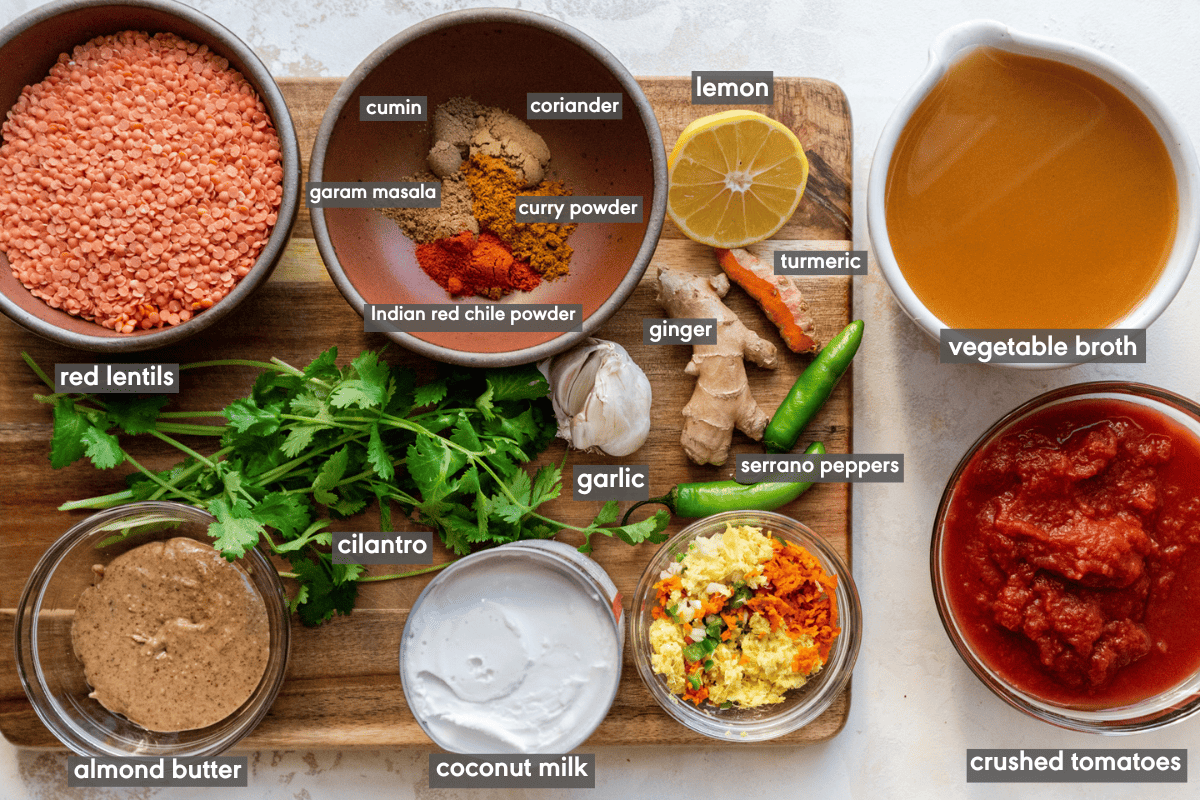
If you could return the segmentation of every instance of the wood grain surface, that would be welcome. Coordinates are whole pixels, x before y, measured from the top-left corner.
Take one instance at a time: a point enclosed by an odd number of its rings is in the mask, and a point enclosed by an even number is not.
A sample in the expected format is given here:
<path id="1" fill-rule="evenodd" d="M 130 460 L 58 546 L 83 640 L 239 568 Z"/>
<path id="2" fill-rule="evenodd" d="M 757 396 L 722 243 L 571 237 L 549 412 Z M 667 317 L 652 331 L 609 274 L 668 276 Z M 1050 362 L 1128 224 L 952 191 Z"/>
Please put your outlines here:
<path id="1" fill-rule="evenodd" d="M 287 678 L 270 714 L 239 748 L 433 747 L 406 707 L 398 673 L 398 648 L 407 612 L 426 579 L 363 585 L 354 613 L 312 630 L 295 622 Z M 120 490 L 123 467 L 105 474 L 82 462 L 56 472 L 49 467 L 50 412 L 31 397 L 44 389 L 19 359 L 24 350 L 43 365 L 104 359 L 48 343 L 0 317 L 0 729 L 11 742 L 22 747 L 58 747 L 58 743 L 38 720 L 19 683 L 11 647 L 15 606 L 27 578 L 46 546 L 86 515 L 55 510 L 63 501 Z M 389 342 L 379 334 L 364 334 L 362 322 L 329 281 L 313 243 L 307 212 L 302 211 L 289 248 L 271 281 L 225 322 L 188 343 L 122 360 L 186 363 L 217 358 L 283 359 L 299 366 L 336 344 L 345 363 L 363 348 L 380 348 Z M 649 463 L 652 496 L 664 493 L 677 482 L 732 478 L 733 459 L 723 468 L 689 464 L 679 445 L 681 409 L 692 393 L 693 380 L 682 373 L 692 348 L 643 346 L 642 318 L 662 316 L 651 283 L 659 265 L 679 266 L 701 274 L 718 271 L 711 250 L 684 238 L 669 220 L 649 271 L 633 297 L 598 334 L 622 343 L 648 374 L 654 390 L 653 427 L 646 447 L 625 459 L 573 454 L 568 463 Z M 773 240 L 753 249 L 848 249 L 851 236 L 851 127 L 847 101 L 837 85 L 812 79 L 777 78 L 775 108 L 761 109 L 789 125 L 803 142 L 812 166 L 807 193 L 796 214 Z M 583 748 L 610 745 L 712 744 L 666 717 L 640 680 L 627 646 L 621 687 L 609 715 Z M 772 325 L 745 294 L 735 286 L 725 301 L 752 328 L 781 348 L 780 364 L 771 372 L 748 365 L 750 387 L 768 413 L 777 406 L 809 359 L 787 352 Z M 783 510 L 826 536 L 847 559 L 851 554 L 848 485 L 820 484 Z M 186 372 L 175 408 L 219 408 L 248 391 L 255 375 L 252 370 L 214 369 Z M 723 107 L 690 105 L 687 78 L 642 78 L 669 146 L 690 120 Z M 298 131 L 305 165 L 322 115 L 340 80 L 281 80 Z M 824 341 L 848 322 L 850 305 L 850 278 L 802 278 L 800 282 Z M 846 377 L 806 433 L 803 441 L 822 440 L 830 453 L 851 452 L 850 376 Z M 599 540 L 594 555 L 628 600 L 654 548 Z M 846 722 L 850 693 L 848 688 L 820 718 L 776 743 L 811 743 L 834 736 Z M 551 517 L 585 523 L 601 504 L 560 498 L 545 508 Z M 176 460 L 161 449 L 137 443 L 131 453 L 152 468 L 162 468 Z M 392 345 L 387 357 L 432 375 L 439 367 Z M 370 515 L 338 524 L 341 530 L 368 530 L 377 520 Z M 761 445 L 735 433 L 734 452 L 761 452 Z M 561 460 L 565 446 L 557 441 L 543 458 Z M 670 531 L 680 530 L 689 520 L 675 520 Z"/>

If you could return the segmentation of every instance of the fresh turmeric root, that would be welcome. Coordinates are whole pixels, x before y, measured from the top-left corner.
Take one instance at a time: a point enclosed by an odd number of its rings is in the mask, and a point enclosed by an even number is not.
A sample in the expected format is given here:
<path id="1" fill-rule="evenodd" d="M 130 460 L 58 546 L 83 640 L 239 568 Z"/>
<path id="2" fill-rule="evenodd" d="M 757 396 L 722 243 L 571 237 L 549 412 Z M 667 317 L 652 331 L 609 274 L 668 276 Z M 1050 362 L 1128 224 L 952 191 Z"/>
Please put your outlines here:
<path id="1" fill-rule="evenodd" d="M 716 253 L 722 270 L 756 300 L 771 321 L 777 326 L 786 345 L 795 353 L 815 353 L 821 348 L 817 342 L 815 324 L 802 295 L 788 276 L 775 275 L 772 265 L 762 261 L 745 249 L 726 250 L 717 248 Z"/>
<path id="2" fill-rule="evenodd" d="M 713 318 L 717 320 L 717 343 L 713 345 L 696 344 L 685 372 L 698 378 L 693 395 L 683 410 L 684 422 L 681 443 L 689 458 L 695 463 L 721 465 L 727 460 L 735 427 L 753 439 L 760 440 L 769 417 L 759 406 L 750 392 L 743 359 L 747 358 L 764 368 L 775 368 L 777 349 L 747 327 L 721 300 L 731 288 L 726 274 L 705 277 L 663 267 L 658 272 L 658 301 L 672 318 Z"/>

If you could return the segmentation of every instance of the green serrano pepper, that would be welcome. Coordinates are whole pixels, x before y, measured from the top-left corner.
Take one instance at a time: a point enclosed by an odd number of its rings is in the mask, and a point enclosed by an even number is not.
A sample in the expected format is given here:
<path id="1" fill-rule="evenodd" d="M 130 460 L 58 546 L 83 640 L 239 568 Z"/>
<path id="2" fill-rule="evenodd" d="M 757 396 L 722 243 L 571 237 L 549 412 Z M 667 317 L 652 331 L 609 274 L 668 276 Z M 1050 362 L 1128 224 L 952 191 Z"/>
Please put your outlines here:
<path id="1" fill-rule="evenodd" d="M 826 401 L 837 383 L 847 370 L 861 343 L 864 327 L 862 319 L 852 322 L 830 341 L 798 379 L 767 425 L 763 438 L 767 453 L 789 453 L 802 432 Z"/>
<path id="2" fill-rule="evenodd" d="M 774 510 L 795 499 L 812 486 L 811 482 L 761 482 L 753 484 L 744 484 L 731 480 L 700 483 L 679 483 L 667 495 L 638 502 L 626 512 L 622 524 L 627 524 L 630 514 L 641 505 L 651 503 L 666 505 L 677 516 L 691 518 L 704 517 L 724 511 L 747 510 Z M 824 454 L 825 450 L 823 443 L 815 441 L 805 452 L 809 454 Z"/>

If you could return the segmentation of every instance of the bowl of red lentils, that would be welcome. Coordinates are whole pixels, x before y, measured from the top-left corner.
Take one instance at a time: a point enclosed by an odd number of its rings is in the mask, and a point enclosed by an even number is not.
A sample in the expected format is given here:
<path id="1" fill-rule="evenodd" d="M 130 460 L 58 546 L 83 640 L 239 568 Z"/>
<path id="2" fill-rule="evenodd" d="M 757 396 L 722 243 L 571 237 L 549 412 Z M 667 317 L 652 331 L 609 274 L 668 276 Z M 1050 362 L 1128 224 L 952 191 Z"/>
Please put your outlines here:
<path id="1" fill-rule="evenodd" d="M 0 108 L 8 110 L 0 132 L 0 309 L 16 323 L 57 343 L 97 352 L 136 352 L 172 344 L 202 331 L 230 313 L 269 277 L 286 244 L 299 207 L 300 160 L 295 131 L 283 95 L 263 64 L 246 44 L 207 16 L 171 0 L 127 0 L 118 3 L 87 0 L 59 0 L 32 10 L 0 30 Z"/>

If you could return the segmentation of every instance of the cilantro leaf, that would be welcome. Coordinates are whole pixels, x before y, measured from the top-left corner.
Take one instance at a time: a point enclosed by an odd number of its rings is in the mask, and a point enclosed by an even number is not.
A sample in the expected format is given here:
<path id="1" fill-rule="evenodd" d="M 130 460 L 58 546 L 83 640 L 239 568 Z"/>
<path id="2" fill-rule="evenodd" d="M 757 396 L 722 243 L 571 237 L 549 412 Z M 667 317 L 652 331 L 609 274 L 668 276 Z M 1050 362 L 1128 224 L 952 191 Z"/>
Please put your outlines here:
<path id="1" fill-rule="evenodd" d="M 469 450 L 476 451 L 482 450 L 482 444 L 475 429 L 470 423 L 464 414 L 460 413 L 453 427 L 453 432 L 449 438 L 454 442 Z"/>
<path id="2" fill-rule="evenodd" d="M 365 351 L 352 362 L 351 371 L 357 378 L 344 380 L 334 388 L 330 396 L 331 403 L 336 407 L 342 408 L 352 405 L 365 409 L 383 407 L 388 399 L 390 371 L 387 364 L 379 362 L 376 354 L 371 351 Z"/>
<path id="3" fill-rule="evenodd" d="M 225 416 L 231 427 L 239 433 L 257 436 L 267 436 L 278 430 L 281 422 L 279 415 L 281 409 L 277 404 L 273 403 L 262 409 L 249 398 L 236 400 L 225 408 Z"/>
<path id="4" fill-rule="evenodd" d="M 445 379 L 439 379 L 416 388 L 414 392 L 414 406 L 419 408 L 425 406 L 434 405 L 440 402 L 446 397 L 448 388 Z"/>
<path id="5" fill-rule="evenodd" d="M 310 446 L 316 433 L 324 427 L 310 424 L 297 424 L 289 430 L 288 434 L 280 446 L 281 451 L 290 458 L 294 458 L 301 454 L 306 448 Z"/>
<path id="6" fill-rule="evenodd" d="M 619 515 L 619 508 L 618 503 L 614 500 L 609 500 L 603 506 L 591 523 L 589 527 L 596 527 L 610 524 L 616 521 Z"/>
<path id="7" fill-rule="evenodd" d="M 467 460 L 466 456 L 459 451 L 451 448 L 439 437 L 419 433 L 414 443 L 407 448 L 407 465 L 409 473 L 417 484 L 424 498 L 444 496 L 451 477 L 464 466 Z"/>
<path id="8" fill-rule="evenodd" d="M 549 392 L 549 384 L 545 377 L 534 364 L 493 371 L 486 374 L 486 382 L 491 401 L 497 403 L 514 400 L 535 400 L 546 397 Z"/>
<path id="9" fill-rule="evenodd" d="M 304 377 L 311 379 L 315 378 L 322 379 L 337 378 L 339 373 L 336 367 L 337 347 L 335 346 L 323 352 L 303 369 Z"/>
<path id="10" fill-rule="evenodd" d="M 514 499 L 503 493 L 496 494 L 492 502 L 492 512 L 505 521 L 515 524 L 519 523 L 521 519 L 530 509 L 531 480 L 524 470 L 517 468 L 504 484 Z"/>
<path id="11" fill-rule="evenodd" d="M 560 466 L 553 464 L 547 464 L 539 469 L 535 476 L 531 490 L 529 504 L 532 508 L 536 508 L 542 504 L 558 497 L 561 491 L 562 483 L 562 470 Z"/>
<path id="12" fill-rule="evenodd" d="M 415 396 L 415 375 L 411 369 L 393 367 L 391 371 L 391 382 L 389 386 L 390 398 L 385 409 L 386 413 L 395 416 L 405 416 L 413 409 Z"/>
<path id="13" fill-rule="evenodd" d="M 490 384 L 489 384 L 483 394 L 476 398 L 474 405 L 486 419 L 490 420 L 495 418 L 495 409 L 493 401 L 494 390 Z"/>
<path id="14" fill-rule="evenodd" d="M 379 425 L 376 423 L 371 426 L 367 448 L 367 458 L 377 475 L 384 481 L 390 481 L 395 473 L 391 458 L 381 439 Z"/>
<path id="15" fill-rule="evenodd" d="M 310 525 L 309 506 L 297 495 L 276 491 L 267 494 L 255 504 L 251 511 L 251 516 L 262 525 L 277 530 L 284 539 L 291 539 Z"/>
<path id="16" fill-rule="evenodd" d="M 120 464 L 125 460 L 125 456 L 116 437 L 93 426 L 88 426 L 83 432 L 81 438 L 87 455 L 95 467 L 99 469 L 110 469 Z"/>
<path id="17" fill-rule="evenodd" d="M 339 497 L 330 490 L 340 482 L 344 475 L 349 461 L 349 445 L 343 447 L 331 457 L 325 461 L 319 470 L 312 485 L 313 496 L 316 501 L 328 506 L 337 502 Z"/>
<path id="18" fill-rule="evenodd" d="M 209 525 L 208 534 L 215 540 L 213 546 L 221 551 L 229 559 L 240 558 L 249 550 L 256 546 L 263 531 L 262 525 L 254 519 L 248 506 L 243 501 L 231 504 L 223 497 L 210 501 L 208 509 L 217 520 Z"/>
<path id="19" fill-rule="evenodd" d="M 335 585 L 340 585 L 349 582 L 355 581 L 364 571 L 364 567 L 359 564 L 344 564 L 332 563 L 332 580 Z"/>
<path id="20" fill-rule="evenodd" d="M 332 575 L 332 564 L 327 564 L 329 556 L 319 556 L 317 561 L 304 557 L 299 557 L 292 561 L 292 567 L 302 584 L 308 586 L 308 592 L 296 602 L 296 612 L 306 626 L 315 626 L 329 620 L 337 613 L 345 615 L 351 613 L 357 593 L 357 582 L 350 581 L 335 585 Z"/>
<path id="21" fill-rule="evenodd" d="M 85 456 L 86 446 L 83 438 L 85 433 L 92 426 L 85 415 L 77 411 L 73 402 L 62 398 L 54 407 L 53 412 L 54 426 L 51 441 L 50 459 L 52 467 L 56 469 L 64 467 Z"/>
<path id="22" fill-rule="evenodd" d="M 658 509 L 654 515 L 638 522 L 616 527 L 598 527 L 598 525 L 607 524 L 604 520 L 615 519 L 616 511 L 608 512 L 608 505 L 616 506 L 615 500 L 609 502 L 585 532 L 589 547 L 591 535 L 601 533 L 615 537 L 631 545 L 635 545 L 645 541 L 659 544 L 667 539 L 666 529 L 670 521 L 670 513 L 665 509 Z"/>
<path id="23" fill-rule="evenodd" d="M 162 407 L 167 404 L 169 398 L 164 395 L 152 395 L 143 398 L 118 396 L 107 401 L 107 415 L 109 420 L 127 434 L 133 435 L 154 430 L 158 415 Z"/>
<path id="24" fill-rule="evenodd" d="M 332 422 L 333 418 L 328 412 L 328 401 L 322 394 L 311 390 L 305 390 L 292 398 L 288 406 L 293 414 L 314 418 L 326 422 Z"/>

